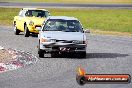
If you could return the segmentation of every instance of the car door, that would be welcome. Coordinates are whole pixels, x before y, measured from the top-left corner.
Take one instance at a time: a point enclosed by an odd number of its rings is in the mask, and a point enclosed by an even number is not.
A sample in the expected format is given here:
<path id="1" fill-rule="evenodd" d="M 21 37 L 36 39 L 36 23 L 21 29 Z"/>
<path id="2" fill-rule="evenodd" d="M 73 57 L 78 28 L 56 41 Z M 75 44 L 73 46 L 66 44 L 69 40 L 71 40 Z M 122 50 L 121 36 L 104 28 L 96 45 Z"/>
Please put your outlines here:
<path id="1" fill-rule="evenodd" d="M 25 10 L 21 10 L 19 14 L 17 26 L 19 30 L 24 31 L 24 24 L 25 20 L 24 22 L 25 17 L 25 13 L 26 11 Z"/>
<path id="2" fill-rule="evenodd" d="M 18 15 L 17 19 L 16 20 L 16 25 L 19 30 L 21 30 L 21 21 L 22 11 L 24 10 L 21 10 Z"/>

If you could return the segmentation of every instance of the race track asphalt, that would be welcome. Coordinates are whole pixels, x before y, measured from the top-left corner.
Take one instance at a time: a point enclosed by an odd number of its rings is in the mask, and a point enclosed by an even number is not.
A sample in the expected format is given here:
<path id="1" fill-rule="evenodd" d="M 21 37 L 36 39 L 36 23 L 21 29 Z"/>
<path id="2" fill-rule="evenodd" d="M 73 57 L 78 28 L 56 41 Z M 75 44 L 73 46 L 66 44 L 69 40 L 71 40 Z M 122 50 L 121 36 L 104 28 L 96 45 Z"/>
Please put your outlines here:
<path id="1" fill-rule="evenodd" d="M 82 59 L 76 58 L 39 58 L 38 62 L 34 64 L 15 70 L 6 72 L 0 74 L 0 88 L 132 88 L 132 83 L 128 84 L 87 84 L 83 86 L 78 85 L 76 81 L 76 68 L 81 65 L 86 70 L 88 74 L 93 74 L 91 73 L 98 74 L 128 74 L 132 75 L 132 37 L 124 37 L 110 36 L 98 35 L 90 34 L 86 34 L 88 43 L 87 50 L 87 58 Z M 38 56 L 37 53 L 37 47 L 36 49 L 37 43 L 37 37 L 35 36 L 31 36 L 27 38 L 24 37 L 23 32 L 19 35 L 14 35 L 13 32 L 13 27 L 8 27 L 0 26 L 0 46 L 3 46 L 7 48 L 13 48 L 19 50 L 23 50 L 23 51 L 32 53 L 34 55 Z"/>
<path id="2" fill-rule="evenodd" d="M 132 4 L 92 4 L 94 3 L 86 4 L 73 4 L 59 3 L 37 3 L 29 2 L 31 3 L 23 2 L 0 2 L 0 7 L 3 7 L 10 8 L 8 7 L 17 8 L 32 7 L 47 8 L 101 8 L 99 9 L 105 8 L 109 8 L 107 9 L 112 8 L 121 8 L 132 9 Z"/>

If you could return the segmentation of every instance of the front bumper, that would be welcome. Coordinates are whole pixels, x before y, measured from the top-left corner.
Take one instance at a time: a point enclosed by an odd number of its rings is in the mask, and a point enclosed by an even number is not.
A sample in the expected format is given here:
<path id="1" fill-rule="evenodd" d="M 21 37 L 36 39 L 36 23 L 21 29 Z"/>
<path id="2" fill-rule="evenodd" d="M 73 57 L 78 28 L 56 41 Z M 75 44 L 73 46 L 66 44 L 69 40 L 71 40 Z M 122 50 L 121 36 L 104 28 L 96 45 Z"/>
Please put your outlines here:
<path id="1" fill-rule="evenodd" d="M 50 43 L 46 42 L 48 43 L 40 43 L 40 49 L 43 50 L 50 52 L 57 52 L 55 51 L 62 52 L 86 52 L 86 44 L 81 44 L 67 43 Z"/>

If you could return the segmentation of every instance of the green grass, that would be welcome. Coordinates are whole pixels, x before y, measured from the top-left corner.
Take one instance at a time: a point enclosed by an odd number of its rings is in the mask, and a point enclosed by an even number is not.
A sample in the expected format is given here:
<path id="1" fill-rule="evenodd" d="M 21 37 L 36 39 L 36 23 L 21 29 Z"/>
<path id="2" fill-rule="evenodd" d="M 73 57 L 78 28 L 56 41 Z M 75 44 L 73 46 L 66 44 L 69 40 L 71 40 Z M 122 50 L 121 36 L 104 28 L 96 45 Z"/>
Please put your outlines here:
<path id="1" fill-rule="evenodd" d="M 0 25 L 12 25 L 12 22 L 15 15 L 17 15 L 20 10 L 20 9 L 6 8 L 0 8 Z"/>
<path id="2" fill-rule="evenodd" d="M 80 0 L 0 0 L 3 1 L 8 1 L 21 2 L 32 2 L 30 1 L 35 2 L 50 2 L 63 3 L 132 3 L 132 0 L 82 0 L 84 1 Z"/>
<path id="3" fill-rule="evenodd" d="M 85 29 L 89 28 L 93 30 L 109 31 L 124 32 L 128 32 L 132 34 L 132 10 L 126 9 L 103 9 L 105 10 L 101 9 L 47 9 L 50 11 L 51 15 L 55 15 L 59 16 L 57 15 L 70 16 L 77 17 L 81 22 Z M 0 8 L 0 24 L 9 25 L 13 24 L 12 23 L 13 17 L 18 14 L 18 13 L 20 9 L 6 8 L 7 9 L 3 8 Z"/>

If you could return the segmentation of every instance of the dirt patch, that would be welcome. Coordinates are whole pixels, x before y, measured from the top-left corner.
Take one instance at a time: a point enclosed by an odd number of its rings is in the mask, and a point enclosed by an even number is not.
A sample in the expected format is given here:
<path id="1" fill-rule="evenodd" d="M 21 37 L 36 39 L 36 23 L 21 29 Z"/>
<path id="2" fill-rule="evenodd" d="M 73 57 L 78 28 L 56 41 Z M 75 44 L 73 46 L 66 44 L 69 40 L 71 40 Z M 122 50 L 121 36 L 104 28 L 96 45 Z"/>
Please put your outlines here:
<path id="1" fill-rule="evenodd" d="M 11 54 L 8 50 L 2 49 L 0 49 L 0 63 L 6 63 L 11 61 L 15 59 L 13 57 L 14 55 L 15 54 Z"/>

